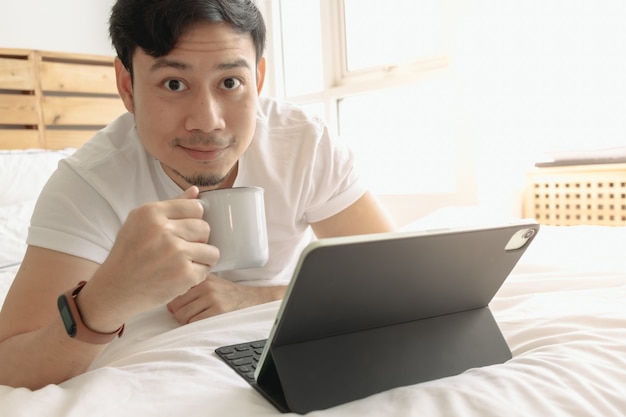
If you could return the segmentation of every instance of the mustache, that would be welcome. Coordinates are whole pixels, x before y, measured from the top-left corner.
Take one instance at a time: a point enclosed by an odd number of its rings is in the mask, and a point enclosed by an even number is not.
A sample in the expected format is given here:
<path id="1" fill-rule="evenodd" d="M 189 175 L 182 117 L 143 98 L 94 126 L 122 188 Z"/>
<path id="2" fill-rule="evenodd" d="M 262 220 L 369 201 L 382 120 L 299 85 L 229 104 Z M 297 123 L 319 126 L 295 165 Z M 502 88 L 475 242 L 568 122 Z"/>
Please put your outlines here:
<path id="1" fill-rule="evenodd" d="M 174 139 L 171 143 L 172 147 L 182 146 L 187 147 L 199 146 L 226 147 L 235 142 L 234 138 L 222 138 L 217 135 L 213 134 L 208 134 L 199 132 L 193 134 L 187 138 L 182 138 L 178 137 Z"/>

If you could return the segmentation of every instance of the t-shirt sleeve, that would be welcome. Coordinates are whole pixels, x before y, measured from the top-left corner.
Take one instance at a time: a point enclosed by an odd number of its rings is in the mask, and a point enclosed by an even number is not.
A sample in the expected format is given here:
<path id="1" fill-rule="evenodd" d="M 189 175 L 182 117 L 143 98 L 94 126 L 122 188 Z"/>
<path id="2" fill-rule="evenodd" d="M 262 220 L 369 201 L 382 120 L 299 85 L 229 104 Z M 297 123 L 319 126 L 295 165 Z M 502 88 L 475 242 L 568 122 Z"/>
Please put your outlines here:
<path id="1" fill-rule="evenodd" d="M 361 197 L 367 190 L 354 167 L 354 156 L 351 150 L 344 144 L 329 134 L 328 129 L 324 127 L 314 156 L 311 177 L 308 182 L 309 186 L 309 201 L 308 208 L 305 214 L 309 223 L 314 223 L 330 217 L 340 212 L 348 207 Z"/>
<path id="2" fill-rule="evenodd" d="M 115 240 L 115 236 L 111 235 L 112 231 L 117 231 L 121 226 L 120 220 L 108 203 L 63 160 L 41 192 L 33 213 L 27 239 L 27 244 L 58 251 L 100 263 L 104 262 Z"/>

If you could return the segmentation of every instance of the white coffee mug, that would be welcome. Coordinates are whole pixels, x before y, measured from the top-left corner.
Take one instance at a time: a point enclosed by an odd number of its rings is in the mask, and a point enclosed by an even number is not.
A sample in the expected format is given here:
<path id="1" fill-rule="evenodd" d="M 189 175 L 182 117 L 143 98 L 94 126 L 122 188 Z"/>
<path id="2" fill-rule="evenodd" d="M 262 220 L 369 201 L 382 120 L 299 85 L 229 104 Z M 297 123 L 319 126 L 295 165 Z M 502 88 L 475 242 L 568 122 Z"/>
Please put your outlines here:
<path id="1" fill-rule="evenodd" d="M 269 254 L 264 199 L 264 189 L 257 187 L 237 187 L 213 190 L 200 193 L 199 198 L 204 208 L 203 219 L 210 224 L 210 235 L 208 243 L 217 247 L 220 252 L 220 257 L 217 263 L 211 268 L 211 272 L 258 267 L 265 265 L 268 259 Z"/>

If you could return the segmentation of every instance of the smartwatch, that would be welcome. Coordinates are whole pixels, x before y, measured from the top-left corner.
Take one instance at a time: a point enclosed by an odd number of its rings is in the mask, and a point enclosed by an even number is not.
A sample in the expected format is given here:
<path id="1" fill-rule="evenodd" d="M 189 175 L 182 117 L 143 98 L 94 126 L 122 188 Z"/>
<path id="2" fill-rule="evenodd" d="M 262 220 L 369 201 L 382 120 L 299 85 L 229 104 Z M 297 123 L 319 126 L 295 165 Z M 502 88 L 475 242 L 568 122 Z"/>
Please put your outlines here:
<path id="1" fill-rule="evenodd" d="M 75 302 L 77 296 L 85 285 L 87 281 L 81 281 L 76 287 L 58 297 L 57 304 L 67 334 L 71 337 L 86 343 L 95 344 L 106 344 L 118 337 L 122 336 L 124 329 L 124 325 L 112 333 L 101 333 L 93 331 L 84 324 L 78 307 Z"/>

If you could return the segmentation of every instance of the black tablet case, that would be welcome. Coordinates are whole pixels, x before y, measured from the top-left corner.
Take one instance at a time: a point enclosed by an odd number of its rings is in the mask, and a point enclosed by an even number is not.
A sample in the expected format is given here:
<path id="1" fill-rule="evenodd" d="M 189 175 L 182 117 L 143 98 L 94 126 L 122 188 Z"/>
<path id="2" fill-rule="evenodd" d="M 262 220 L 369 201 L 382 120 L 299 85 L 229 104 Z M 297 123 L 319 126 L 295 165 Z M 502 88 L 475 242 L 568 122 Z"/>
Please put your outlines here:
<path id="1" fill-rule="evenodd" d="M 513 235 L 520 230 L 538 231 L 539 226 L 533 223 L 457 231 L 398 233 L 368 236 L 363 240 L 329 239 L 314 243 L 304 251 L 278 315 L 257 380 L 251 384 L 280 410 L 301 413 L 327 408 L 393 388 L 458 374 L 469 369 L 504 362 L 511 358 L 511 353 L 488 307 L 489 303 L 520 258 L 534 236 L 521 249 L 504 250 Z"/>

